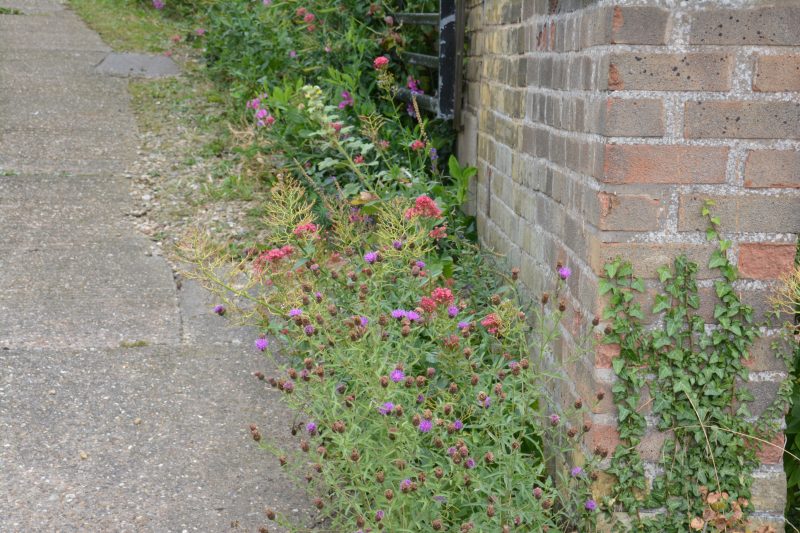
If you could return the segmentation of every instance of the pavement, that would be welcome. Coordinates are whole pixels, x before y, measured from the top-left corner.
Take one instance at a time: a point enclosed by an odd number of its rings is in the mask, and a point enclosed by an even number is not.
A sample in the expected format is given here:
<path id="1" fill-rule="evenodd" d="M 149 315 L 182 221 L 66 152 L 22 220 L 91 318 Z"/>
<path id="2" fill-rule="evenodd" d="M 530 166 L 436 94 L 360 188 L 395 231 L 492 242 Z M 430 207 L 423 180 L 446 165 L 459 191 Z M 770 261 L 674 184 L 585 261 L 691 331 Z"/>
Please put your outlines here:
<path id="1" fill-rule="evenodd" d="M 125 170 L 136 159 L 137 133 L 125 79 L 101 74 L 95 69 L 112 50 L 59 0 L 0 0 L 0 7 L 20 8 L 25 15 L 0 15 L 0 532 L 77 531 L 256 531 L 267 522 L 263 510 L 268 506 L 307 522 L 312 515 L 303 487 L 285 476 L 274 457 L 251 441 L 248 424 L 258 424 L 267 440 L 288 441 L 291 415 L 275 393 L 251 375 L 256 369 L 270 374 L 269 362 L 253 348 L 254 331 L 229 328 L 226 319 L 212 314 L 213 299 L 189 280 L 180 283 L 155 244 L 136 231 L 128 214 L 133 208 Z"/>

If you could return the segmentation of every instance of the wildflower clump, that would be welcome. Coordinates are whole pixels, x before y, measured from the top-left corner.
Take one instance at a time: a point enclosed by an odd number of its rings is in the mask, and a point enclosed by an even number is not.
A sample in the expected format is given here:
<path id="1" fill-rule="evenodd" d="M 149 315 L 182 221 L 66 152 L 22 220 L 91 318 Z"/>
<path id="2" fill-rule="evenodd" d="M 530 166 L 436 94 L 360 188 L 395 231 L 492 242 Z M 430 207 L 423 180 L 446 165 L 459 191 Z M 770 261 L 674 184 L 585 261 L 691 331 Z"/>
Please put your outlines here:
<path id="1" fill-rule="evenodd" d="M 229 313 L 237 312 L 256 321 L 275 342 L 255 344 L 267 354 L 278 345 L 285 362 L 277 375 L 260 377 L 281 393 L 296 410 L 298 419 L 285 422 L 303 439 L 275 450 L 285 468 L 309 486 L 315 506 L 328 518 L 333 531 L 501 531 L 592 530 L 598 508 L 589 491 L 593 464 L 567 465 L 562 483 L 553 481 L 545 465 L 552 458 L 565 464 L 566 455 L 543 442 L 565 442 L 570 450 L 583 436 L 581 402 L 569 413 L 547 404 L 545 392 L 550 377 L 541 369 L 546 348 L 536 346 L 537 338 L 554 339 L 562 317 L 555 302 L 536 311 L 541 327 L 549 328 L 545 335 L 530 335 L 530 322 L 515 302 L 514 288 L 491 295 L 478 287 L 490 274 L 480 269 L 480 255 L 465 245 L 457 266 L 442 269 L 439 242 L 429 235 L 443 213 L 430 195 L 378 203 L 368 216 L 326 201 L 328 219 L 316 219 L 305 189 L 294 182 L 280 182 L 273 193 L 270 219 L 287 223 L 269 230 L 277 240 L 252 251 L 239 263 L 222 269 L 219 261 L 209 263 L 201 243 L 194 243 L 196 273 L 227 302 Z M 300 221 L 283 210 L 303 211 Z M 230 272 L 233 279 L 219 277 L 221 271 Z M 261 446 L 273 447 L 259 435 Z"/>

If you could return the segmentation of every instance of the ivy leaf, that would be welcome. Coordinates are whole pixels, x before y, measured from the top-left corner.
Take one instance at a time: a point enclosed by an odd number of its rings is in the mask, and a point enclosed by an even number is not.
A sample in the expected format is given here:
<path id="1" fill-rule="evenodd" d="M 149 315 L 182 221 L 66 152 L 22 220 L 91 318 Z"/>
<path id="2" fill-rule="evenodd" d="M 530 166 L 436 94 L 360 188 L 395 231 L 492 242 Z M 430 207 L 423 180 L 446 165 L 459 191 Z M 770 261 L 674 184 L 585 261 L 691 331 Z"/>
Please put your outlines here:
<path id="1" fill-rule="evenodd" d="M 615 261 L 615 262 L 606 263 L 604 267 L 606 273 L 608 277 L 612 279 L 615 278 L 617 272 L 619 267 L 619 263 Z"/>
<path id="2" fill-rule="evenodd" d="M 612 359 L 612 367 L 615 373 L 615 374 L 619 375 L 624 367 L 625 363 L 624 359 L 619 357 L 615 357 L 617 358 Z"/>

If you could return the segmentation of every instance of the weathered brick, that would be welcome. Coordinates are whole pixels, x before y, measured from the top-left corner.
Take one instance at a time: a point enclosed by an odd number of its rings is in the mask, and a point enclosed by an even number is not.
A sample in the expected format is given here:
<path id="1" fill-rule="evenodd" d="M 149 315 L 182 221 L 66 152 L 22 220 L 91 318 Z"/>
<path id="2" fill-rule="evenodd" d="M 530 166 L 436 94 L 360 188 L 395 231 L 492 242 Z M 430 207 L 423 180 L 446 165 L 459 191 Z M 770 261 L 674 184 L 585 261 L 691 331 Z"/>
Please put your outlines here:
<path id="1" fill-rule="evenodd" d="M 800 152 L 793 150 L 754 150 L 749 152 L 746 161 L 744 175 L 744 182 L 746 188 L 767 188 L 771 187 L 782 188 L 800 188 Z"/>
<path id="2" fill-rule="evenodd" d="M 606 183 L 671 183 L 678 184 L 723 183 L 725 179 L 725 172 L 729 148 L 723 147 L 677 146 L 671 145 L 632 145 L 612 144 L 605 146 L 604 172 L 602 178 Z"/>
<path id="3" fill-rule="evenodd" d="M 664 109 L 662 99 L 625 99 L 613 97 L 593 104 L 588 119 L 590 132 L 608 136 L 645 137 L 659 137 L 664 135 Z"/>
<path id="4" fill-rule="evenodd" d="M 730 89 L 733 62 L 730 55 L 719 53 L 653 54 L 643 52 L 615 54 L 610 57 L 609 82 L 609 90 L 704 91 L 725 91 Z"/>
<path id="5" fill-rule="evenodd" d="M 796 55 L 783 55 L 779 56 L 760 56 L 757 61 L 755 75 L 753 82 L 753 90 L 763 92 L 800 91 L 800 56 Z"/>
<path id="6" fill-rule="evenodd" d="M 613 44 L 642 44 L 657 45 L 666 43 L 666 30 L 669 20 L 670 14 L 668 10 L 652 6 L 615 6 L 607 11 L 606 15 L 609 19 L 610 37 L 609 42 Z"/>
<path id="7" fill-rule="evenodd" d="M 767 196 L 761 195 L 715 196 L 696 194 L 682 194 L 680 198 L 678 231 L 704 231 L 708 226 L 701 212 L 705 200 L 712 200 L 716 203 L 711 209 L 713 215 L 719 217 L 722 229 L 726 232 L 787 232 L 796 233 L 800 232 L 800 196 L 791 195 Z"/>
<path id="8" fill-rule="evenodd" d="M 599 215 L 597 223 L 599 229 L 610 231 L 650 231 L 659 229 L 667 215 L 667 207 L 663 199 L 652 195 L 625 194 L 617 193 L 601 192 L 597 194 L 599 207 Z"/>
<path id="9" fill-rule="evenodd" d="M 689 40 L 690 44 L 752 45 L 800 45 L 800 5 L 780 7 L 771 5 L 754 9 L 713 9 L 696 12 L 692 15 Z"/>
<path id="10" fill-rule="evenodd" d="M 690 138 L 716 138 L 765 139 L 781 138 L 800 139 L 800 103 L 790 102 L 736 101 L 697 101 L 685 103 L 685 137 Z"/>
<path id="11" fill-rule="evenodd" d="M 787 494 L 785 473 L 782 470 L 778 472 L 759 473 L 753 477 L 751 502 L 754 508 L 753 510 L 759 512 L 773 512 L 779 514 L 783 513 L 786 503 Z"/>
<path id="12" fill-rule="evenodd" d="M 642 460 L 652 462 L 656 462 L 661 459 L 663 446 L 667 438 L 674 438 L 673 432 L 663 432 L 650 428 L 645 434 L 636 448 Z"/>
<path id="13" fill-rule="evenodd" d="M 788 354 L 793 347 L 788 344 L 785 339 L 778 336 L 767 336 L 755 339 L 749 351 L 749 358 L 743 359 L 743 363 L 749 370 L 754 372 L 767 371 L 786 371 L 786 362 L 778 355 L 782 353 Z"/>
<path id="14" fill-rule="evenodd" d="M 775 279 L 789 273 L 793 267 L 796 249 L 795 244 L 745 243 L 741 243 L 739 247 L 739 261 L 738 266 L 740 274 L 744 277 L 758 279 Z M 795 207 L 800 211 L 800 199 Z"/>
<path id="15" fill-rule="evenodd" d="M 604 344 L 600 343 L 595 350 L 595 367 L 600 368 L 608 369 L 612 368 L 612 360 L 620 355 L 620 346 L 617 344 Z"/>

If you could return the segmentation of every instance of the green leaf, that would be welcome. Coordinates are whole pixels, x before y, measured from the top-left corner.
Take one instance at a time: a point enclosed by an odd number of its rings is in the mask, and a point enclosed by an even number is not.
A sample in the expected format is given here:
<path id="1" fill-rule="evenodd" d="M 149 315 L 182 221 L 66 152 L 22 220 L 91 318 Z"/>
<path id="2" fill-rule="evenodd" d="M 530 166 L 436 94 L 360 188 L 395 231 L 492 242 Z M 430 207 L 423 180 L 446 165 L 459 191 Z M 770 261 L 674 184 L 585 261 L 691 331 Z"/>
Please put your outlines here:
<path id="1" fill-rule="evenodd" d="M 619 267 L 619 263 L 615 261 L 611 262 L 605 264 L 604 268 L 608 278 L 615 278 L 617 272 Z"/>
<path id="2" fill-rule="evenodd" d="M 625 363 L 624 359 L 619 357 L 615 357 L 617 358 L 612 359 L 612 367 L 615 373 L 615 374 L 619 375 L 624 367 Z"/>

